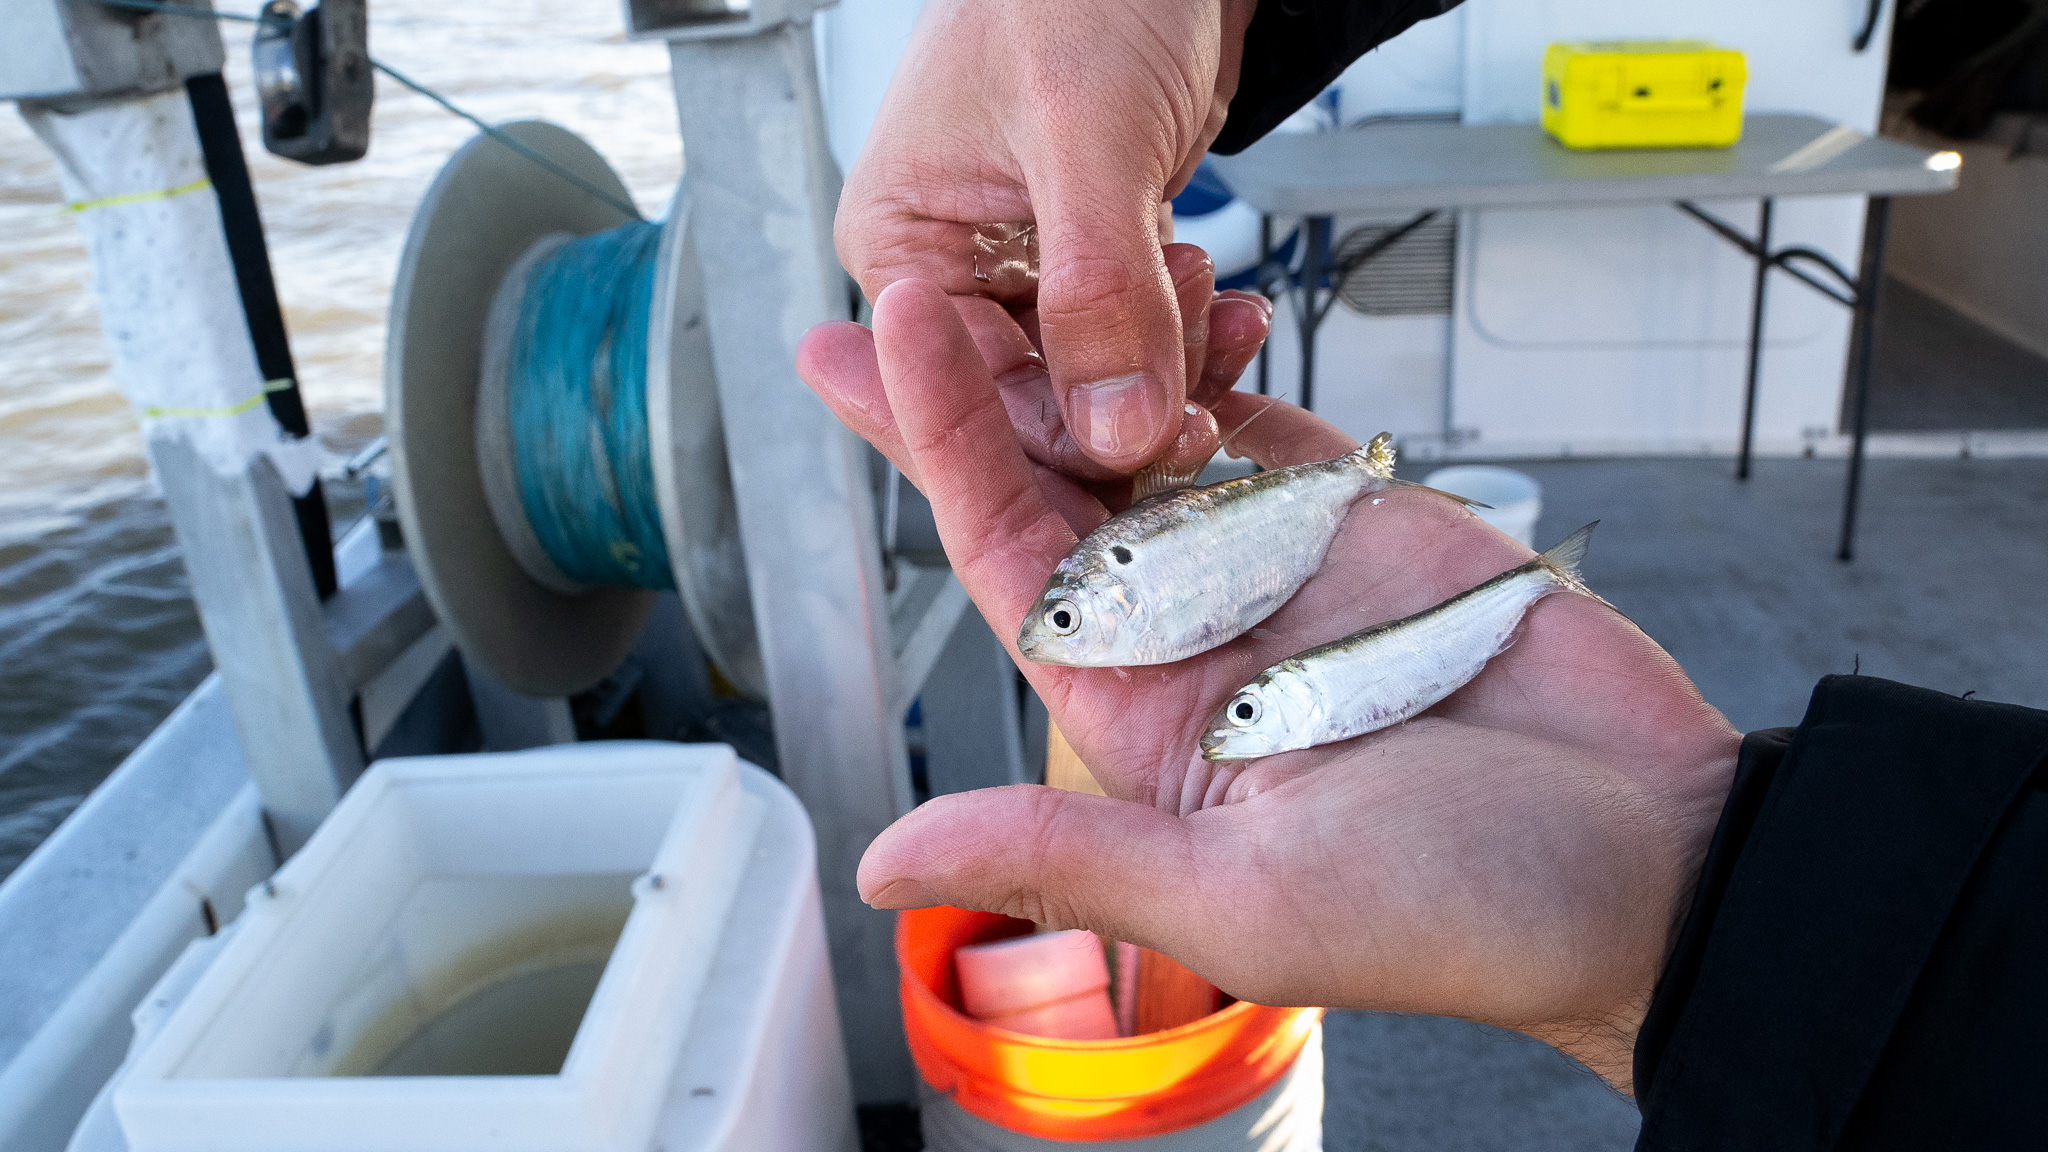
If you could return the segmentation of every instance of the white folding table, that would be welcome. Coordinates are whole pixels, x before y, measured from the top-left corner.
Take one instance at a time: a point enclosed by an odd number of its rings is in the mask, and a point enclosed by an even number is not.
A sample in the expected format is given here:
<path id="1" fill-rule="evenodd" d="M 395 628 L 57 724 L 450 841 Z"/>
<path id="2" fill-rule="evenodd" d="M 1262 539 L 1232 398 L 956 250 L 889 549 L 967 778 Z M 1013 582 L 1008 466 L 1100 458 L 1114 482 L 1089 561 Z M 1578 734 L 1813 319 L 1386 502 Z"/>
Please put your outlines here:
<path id="1" fill-rule="evenodd" d="M 1741 141 L 1729 148 L 1577 151 L 1563 148 L 1532 124 L 1467 125 L 1447 120 L 1387 120 L 1342 132 L 1269 136 L 1237 156 L 1212 159 L 1235 194 L 1262 214 L 1261 286 L 1291 294 L 1301 346 L 1300 398 L 1304 408 L 1313 404 L 1315 335 L 1345 276 L 1445 210 L 1482 207 L 1524 207 L 1670 202 L 1749 255 L 1755 262 L 1738 480 L 1749 476 L 1768 274 L 1774 268 L 1852 309 L 1852 440 L 1838 558 L 1851 559 L 1867 428 L 1873 317 L 1881 281 L 1889 204 L 1893 196 L 1941 193 L 1955 188 L 1961 159 L 1953 152 L 1934 152 L 1808 115 L 1774 113 L 1747 116 Z M 1870 197 L 1860 269 L 1853 274 L 1822 252 L 1805 247 L 1771 247 L 1772 202 L 1781 196 L 1860 194 Z M 1327 256 L 1334 216 L 1390 212 L 1414 212 L 1410 219 L 1338 264 Z M 1271 220 L 1278 215 L 1303 218 L 1298 273 L 1273 265 Z M 1694 203 L 1718 197 L 1760 199 L 1759 218 L 1753 237 Z M 1258 387 L 1269 389 L 1262 355 Z"/>

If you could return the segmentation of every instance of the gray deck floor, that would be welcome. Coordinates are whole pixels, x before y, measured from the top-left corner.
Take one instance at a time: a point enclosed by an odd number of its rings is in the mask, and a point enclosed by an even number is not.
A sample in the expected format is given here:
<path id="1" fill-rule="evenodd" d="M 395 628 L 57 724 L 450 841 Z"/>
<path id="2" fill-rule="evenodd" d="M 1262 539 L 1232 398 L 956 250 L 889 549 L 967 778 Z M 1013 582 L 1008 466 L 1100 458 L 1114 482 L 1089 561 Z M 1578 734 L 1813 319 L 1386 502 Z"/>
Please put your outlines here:
<path id="1" fill-rule="evenodd" d="M 1976 323 L 1943 301 L 1895 279 L 1888 279 L 1880 296 L 1872 386 L 1871 428 L 1882 431 L 2048 429 L 2048 359 Z"/>
<path id="2" fill-rule="evenodd" d="M 1546 545 L 1593 518 L 1603 520 L 1587 566 L 1590 582 L 1675 655 L 1710 700 L 1741 730 L 1798 723 L 1814 681 L 1827 673 L 1861 671 L 1961 694 L 2048 708 L 2048 460 L 1872 461 L 1858 559 L 1847 566 L 1832 559 L 1844 466 L 1840 460 L 1764 460 L 1748 485 L 1734 483 L 1727 460 L 1661 460 L 1519 463 L 1545 487 L 1538 542 Z M 1633 1147 L 1636 1110 L 1586 1071 L 1532 1040 L 1457 1021 L 1340 1012 L 1328 1023 L 1325 1147 L 1331 1152 L 1600 1152 Z"/>

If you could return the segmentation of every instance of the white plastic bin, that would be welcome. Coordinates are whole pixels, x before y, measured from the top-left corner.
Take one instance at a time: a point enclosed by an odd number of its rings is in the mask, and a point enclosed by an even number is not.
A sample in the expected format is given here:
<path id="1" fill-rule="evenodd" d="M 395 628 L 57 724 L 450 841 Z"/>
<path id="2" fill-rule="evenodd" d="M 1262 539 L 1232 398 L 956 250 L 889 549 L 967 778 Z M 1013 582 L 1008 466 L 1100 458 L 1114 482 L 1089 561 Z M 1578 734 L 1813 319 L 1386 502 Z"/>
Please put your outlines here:
<path id="1" fill-rule="evenodd" d="M 113 1088 L 114 1110 L 132 1152 L 617 1152 L 732 1150 L 851 1152 L 857 1140 L 816 889 L 812 830 L 798 802 L 780 783 L 719 747 L 616 742 L 518 752 L 384 761 L 367 772 L 306 847 L 252 898 L 218 955 Z"/>

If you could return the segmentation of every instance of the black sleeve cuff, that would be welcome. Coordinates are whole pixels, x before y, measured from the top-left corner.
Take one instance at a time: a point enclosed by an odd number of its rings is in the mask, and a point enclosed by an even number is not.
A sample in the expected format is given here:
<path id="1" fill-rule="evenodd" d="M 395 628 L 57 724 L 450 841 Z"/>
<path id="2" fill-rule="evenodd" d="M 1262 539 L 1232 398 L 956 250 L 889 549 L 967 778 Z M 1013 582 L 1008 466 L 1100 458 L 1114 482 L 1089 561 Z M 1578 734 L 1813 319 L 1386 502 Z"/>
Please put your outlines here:
<path id="1" fill-rule="evenodd" d="M 2022 953 L 2044 945 L 2037 900 L 2048 879 L 2030 864 L 2041 808 L 2027 799 L 2048 748 L 2048 713 L 1952 697 L 1873 678 L 1832 676 L 1819 683 L 1801 727 L 1753 733 L 1744 742 L 1733 788 L 1702 870 L 1699 887 L 1638 1038 L 1633 1072 L 1645 1119 L 1639 1149 L 1808 1150 L 1867 1145 L 1842 1134 L 1869 1126 L 1857 1109 L 1867 1090 L 1904 1057 L 1886 1050 L 1902 1037 L 1924 1047 L 1914 1005 L 1945 990 L 1922 986 L 1923 972 L 1945 970 L 1937 953 L 1971 949 L 1970 933 L 1991 922 L 2013 948 L 2013 927 L 2033 933 Z M 2002 896 L 1965 915 L 1958 910 L 1991 884 Z M 2002 853 L 1989 850 L 2002 837 L 2027 844 Z M 2026 1006 L 2038 1014 L 2042 995 L 2021 993 Z"/>
<path id="2" fill-rule="evenodd" d="M 1224 127 L 1210 151 L 1228 156 L 1244 149 L 1309 102 L 1358 57 L 1422 20 L 1451 10 L 1460 0 L 1261 0 L 1245 35 L 1239 84 Z"/>

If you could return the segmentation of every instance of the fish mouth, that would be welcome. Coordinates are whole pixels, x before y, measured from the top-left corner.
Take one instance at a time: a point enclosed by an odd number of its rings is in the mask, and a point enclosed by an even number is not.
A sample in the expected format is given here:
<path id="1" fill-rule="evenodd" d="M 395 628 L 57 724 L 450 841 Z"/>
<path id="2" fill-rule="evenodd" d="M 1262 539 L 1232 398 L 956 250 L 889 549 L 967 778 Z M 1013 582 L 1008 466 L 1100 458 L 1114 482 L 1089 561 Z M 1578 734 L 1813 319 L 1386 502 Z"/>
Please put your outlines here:
<path id="1" fill-rule="evenodd" d="M 1204 735 L 1199 742 L 1202 757 L 1205 761 L 1216 762 L 1255 759 L 1258 753 L 1235 752 L 1228 748 L 1228 732 L 1216 731 Z"/>
<path id="2" fill-rule="evenodd" d="M 1088 667 L 1063 650 L 1063 646 L 1047 641 L 1035 631 L 1027 628 L 1018 640 L 1018 653 L 1029 661 L 1041 664 L 1072 667 Z"/>

